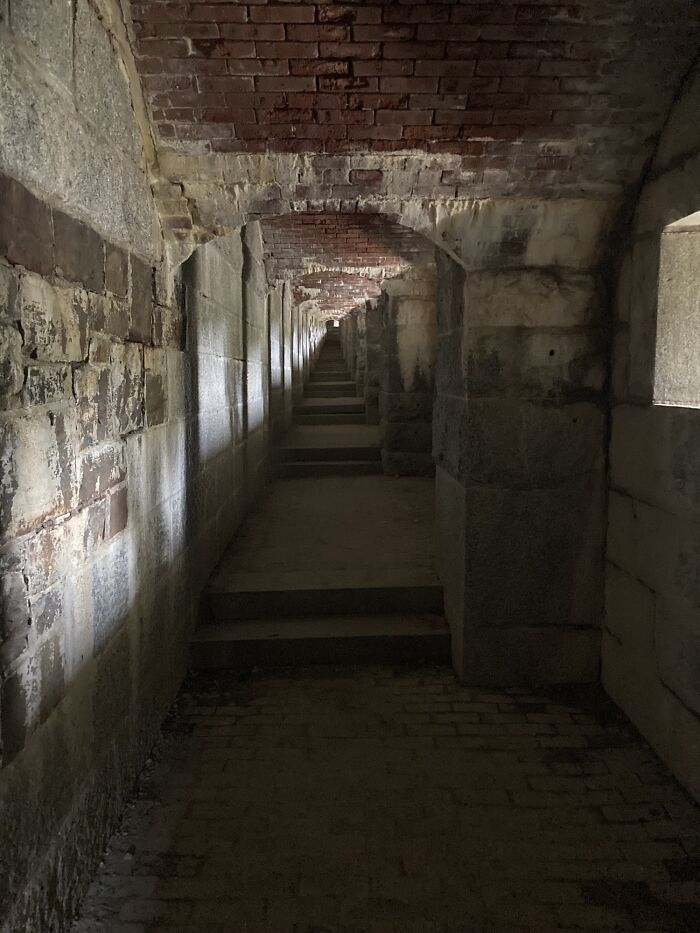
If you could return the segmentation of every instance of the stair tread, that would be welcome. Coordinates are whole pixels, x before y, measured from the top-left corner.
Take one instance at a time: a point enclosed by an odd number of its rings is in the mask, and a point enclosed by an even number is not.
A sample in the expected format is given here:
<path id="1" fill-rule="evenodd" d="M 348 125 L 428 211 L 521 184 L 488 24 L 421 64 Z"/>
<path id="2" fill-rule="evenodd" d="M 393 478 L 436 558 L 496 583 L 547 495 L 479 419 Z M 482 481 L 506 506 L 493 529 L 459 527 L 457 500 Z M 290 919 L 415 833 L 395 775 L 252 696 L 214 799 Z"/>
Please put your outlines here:
<path id="1" fill-rule="evenodd" d="M 449 629 L 444 618 L 437 614 L 421 613 L 414 614 L 399 613 L 382 615 L 378 614 L 356 615 L 284 617 L 275 619 L 243 620 L 204 623 L 195 630 L 192 641 L 202 642 L 265 640 L 270 638 L 285 640 L 324 638 L 355 638 L 421 635 L 449 636 Z"/>

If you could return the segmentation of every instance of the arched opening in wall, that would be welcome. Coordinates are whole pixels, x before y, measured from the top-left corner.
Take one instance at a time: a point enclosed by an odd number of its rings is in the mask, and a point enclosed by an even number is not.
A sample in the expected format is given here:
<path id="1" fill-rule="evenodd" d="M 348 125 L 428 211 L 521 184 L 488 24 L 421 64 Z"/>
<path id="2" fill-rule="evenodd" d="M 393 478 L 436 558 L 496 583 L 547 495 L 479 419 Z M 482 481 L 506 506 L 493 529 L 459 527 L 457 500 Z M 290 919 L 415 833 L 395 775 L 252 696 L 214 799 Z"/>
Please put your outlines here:
<path id="1" fill-rule="evenodd" d="M 700 408 L 700 211 L 667 225 L 662 234 L 660 246 L 653 403 L 659 405 L 692 408 Z"/>
<path id="2" fill-rule="evenodd" d="M 344 359 L 353 382 L 352 397 L 361 397 L 367 422 L 380 425 L 382 460 L 386 472 L 407 475 L 429 474 L 433 470 L 432 429 L 438 322 L 438 283 L 435 245 L 391 216 L 379 214 L 306 213 L 267 218 L 262 221 L 269 280 L 290 281 L 294 303 L 301 315 L 314 314 L 318 320 L 338 320 Z M 303 387 L 297 385 L 295 399 L 299 406 Z M 444 254 L 441 261 L 457 265 Z"/>

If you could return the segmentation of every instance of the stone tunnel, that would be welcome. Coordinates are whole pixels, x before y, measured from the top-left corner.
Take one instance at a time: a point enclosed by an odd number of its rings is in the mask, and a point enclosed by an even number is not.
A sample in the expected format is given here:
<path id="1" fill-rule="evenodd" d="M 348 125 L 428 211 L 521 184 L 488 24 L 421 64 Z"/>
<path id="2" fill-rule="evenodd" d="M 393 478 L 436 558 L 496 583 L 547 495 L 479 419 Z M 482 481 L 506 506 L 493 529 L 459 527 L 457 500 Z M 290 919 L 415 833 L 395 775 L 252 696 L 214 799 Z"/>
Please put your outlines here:
<path id="1" fill-rule="evenodd" d="M 0 932 L 28 933 L 698 933 L 700 926 L 700 578 L 700 61 L 700 5 L 690 0 L 0 0 Z"/>

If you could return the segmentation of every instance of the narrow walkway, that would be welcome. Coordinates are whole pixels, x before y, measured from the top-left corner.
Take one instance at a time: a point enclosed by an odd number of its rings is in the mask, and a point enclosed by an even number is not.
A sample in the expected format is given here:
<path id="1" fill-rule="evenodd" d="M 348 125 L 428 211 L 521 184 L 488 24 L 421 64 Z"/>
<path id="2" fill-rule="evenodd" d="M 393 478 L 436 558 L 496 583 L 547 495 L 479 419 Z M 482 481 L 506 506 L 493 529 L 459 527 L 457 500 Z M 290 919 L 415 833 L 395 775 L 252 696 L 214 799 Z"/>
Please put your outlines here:
<path id="1" fill-rule="evenodd" d="M 295 409 L 297 420 L 278 453 L 278 476 L 240 528 L 210 582 L 206 595 L 208 615 L 191 642 L 194 669 L 284 665 L 293 663 L 424 660 L 448 661 L 450 649 L 449 632 L 443 616 L 443 590 L 435 569 L 434 540 L 434 482 L 427 478 L 392 478 L 383 476 L 377 427 L 366 424 L 365 403 L 360 396 L 348 402 L 344 395 L 349 377 L 338 343 L 329 338 L 322 348 L 306 391 L 324 390 L 324 397 L 306 399 Z M 358 410 L 358 423 L 346 423 L 348 405 Z M 324 414 L 308 414 L 320 406 L 327 408 Z"/>
<path id="2" fill-rule="evenodd" d="M 73 933 L 575 933 L 619 930 L 640 933 L 696 933 L 700 928 L 700 814 L 644 744 L 617 722 L 602 722 L 576 705 L 538 693 L 482 691 L 458 687 L 450 671 L 375 668 L 336 670 L 320 668 L 266 674 L 244 681 L 200 675 L 183 693 L 121 831 L 114 838 Z"/>

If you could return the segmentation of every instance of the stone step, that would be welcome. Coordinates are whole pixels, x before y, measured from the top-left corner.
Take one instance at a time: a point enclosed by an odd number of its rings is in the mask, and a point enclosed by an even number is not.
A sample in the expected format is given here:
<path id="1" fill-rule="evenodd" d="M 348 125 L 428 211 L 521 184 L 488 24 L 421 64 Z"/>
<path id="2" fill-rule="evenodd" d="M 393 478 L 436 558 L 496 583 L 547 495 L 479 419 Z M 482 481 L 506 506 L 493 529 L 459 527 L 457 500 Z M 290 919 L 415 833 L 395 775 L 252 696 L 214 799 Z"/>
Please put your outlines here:
<path id="1" fill-rule="evenodd" d="M 356 385 L 353 381 L 349 373 L 345 372 L 339 372 L 337 373 L 312 373 L 309 382 L 305 385 L 324 385 L 330 383 L 345 382 L 353 384 L 353 391 L 357 391 Z"/>
<path id="2" fill-rule="evenodd" d="M 325 616 L 311 619 L 286 616 L 275 620 L 249 620 L 232 623 L 207 624 L 197 627 L 191 642 L 192 667 L 199 670 L 323 663 L 332 664 L 414 661 L 447 662 L 450 656 L 450 634 L 444 619 L 440 615 L 413 613 L 389 615 Z"/>
<path id="3" fill-rule="evenodd" d="M 304 415 L 309 414 L 328 414 L 365 413 L 365 403 L 363 398 L 343 396 L 332 398 L 305 398 L 300 405 L 296 406 L 294 410 L 296 414 Z"/>
<path id="4" fill-rule="evenodd" d="M 347 371 L 347 364 L 343 361 L 320 361 L 312 368 L 312 373 L 325 372 L 330 372 Z"/>
<path id="5" fill-rule="evenodd" d="M 425 582 L 413 584 L 402 580 L 399 585 L 323 586 L 314 588 L 288 587 L 281 589 L 262 589 L 226 587 L 211 583 L 207 591 L 207 595 L 212 621 L 219 622 L 244 619 L 273 619 L 280 615 L 307 616 L 352 614 L 363 613 L 381 614 L 401 612 L 426 612 L 443 614 L 443 589 L 441 584 Z"/>
<path id="6" fill-rule="evenodd" d="M 317 414 L 295 413 L 293 422 L 297 425 L 306 425 L 310 426 L 315 425 L 363 425 L 367 424 L 366 415 L 363 411 L 362 413 L 332 413 Z"/>
<path id="7" fill-rule="evenodd" d="M 330 476 L 354 476 L 377 475 L 382 473 L 382 465 L 380 460 L 351 460 L 322 460 L 288 461 L 278 463 L 275 468 L 275 474 L 278 479 Z"/>
<path id="8" fill-rule="evenodd" d="M 302 447 L 290 447 L 278 448 L 277 457 L 279 463 L 302 462 L 355 461 L 381 461 L 381 449 L 377 446 L 336 446 L 320 447 L 306 446 Z"/>
<path id="9" fill-rule="evenodd" d="M 304 392 L 305 396 L 310 397 L 345 397 L 354 396 L 357 390 L 356 384 L 351 381 L 329 381 L 326 383 L 307 383 Z"/>

